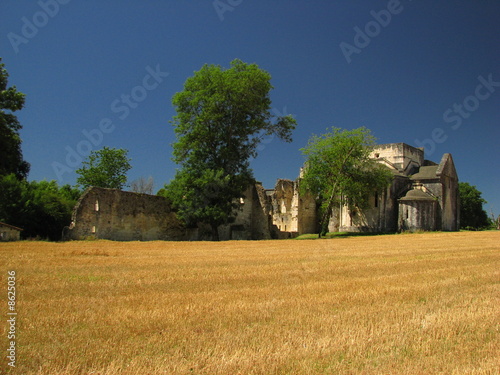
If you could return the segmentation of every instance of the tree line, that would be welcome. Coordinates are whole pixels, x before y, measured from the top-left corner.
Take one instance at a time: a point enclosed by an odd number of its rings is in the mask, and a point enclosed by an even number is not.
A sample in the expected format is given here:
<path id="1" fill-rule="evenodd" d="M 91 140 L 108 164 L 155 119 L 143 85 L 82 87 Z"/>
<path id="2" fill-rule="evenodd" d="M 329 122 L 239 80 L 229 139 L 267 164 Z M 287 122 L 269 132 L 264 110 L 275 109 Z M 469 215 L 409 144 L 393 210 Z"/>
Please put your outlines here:
<path id="1" fill-rule="evenodd" d="M 234 60 L 228 68 L 206 64 L 185 81 L 183 90 L 173 96 L 172 101 L 177 113 L 171 122 L 175 130 L 176 140 L 173 144 L 173 159 L 179 166 L 174 178 L 157 193 L 170 199 L 178 215 L 188 227 L 201 222 L 211 225 L 213 238 L 218 239 L 218 226 L 235 221 L 239 201 L 247 187 L 256 181 L 249 163 L 251 159 L 257 157 L 259 144 L 265 137 L 274 136 L 286 142 L 292 142 L 292 133 L 298 122 L 290 115 L 272 116 L 270 94 L 272 87 L 270 74 L 256 65 Z M 85 188 L 92 186 L 120 189 L 127 187 L 127 173 L 131 168 L 127 150 L 106 147 L 92 152 L 77 171 L 77 186 L 58 185 L 56 181 L 27 181 L 30 165 L 23 159 L 19 131 L 22 127 L 14 113 L 24 107 L 25 95 L 14 86 L 8 87 L 8 73 L 0 59 L 0 221 L 23 228 L 23 237 L 59 240 L 64 227 L 70 223 L 72 209 Z M 301 182 L 301 188 L 316 196 L 320 206 L 321 234 L 325 234 L 332 210 L 340 197 L 348 197 L 344 203 L 361 208 L 366 206 L 371 193 L 384 189 L 390 182 L 392 177 L 389 171 L 368 157 L 376 139 L 365 127 L 348 131 L 335 128 L 320 136 L 313 135 L 302 150 L 305 160 L 305 173 Z M 461 228 L 484 229 L 494 224 L 483 209 L 484 200 L 475 186 L 460 182 Z M 154 186 L 153 178 L 141 178 L 131 183 L 131 191 L 152 194 Z"/>

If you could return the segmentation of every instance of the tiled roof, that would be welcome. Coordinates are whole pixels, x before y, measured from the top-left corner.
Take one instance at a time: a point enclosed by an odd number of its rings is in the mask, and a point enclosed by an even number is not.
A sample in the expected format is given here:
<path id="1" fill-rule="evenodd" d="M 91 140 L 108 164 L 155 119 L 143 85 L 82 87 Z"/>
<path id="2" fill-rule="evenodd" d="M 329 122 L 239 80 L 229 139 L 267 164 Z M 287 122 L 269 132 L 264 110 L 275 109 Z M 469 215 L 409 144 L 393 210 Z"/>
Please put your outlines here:
<path id="1" fill-rule="evenodd" d="M 0 221 L 0 226 L 4 226 L 9 228 L 21 231 L 24 229 L 17 227 L 1 222 Z"/>

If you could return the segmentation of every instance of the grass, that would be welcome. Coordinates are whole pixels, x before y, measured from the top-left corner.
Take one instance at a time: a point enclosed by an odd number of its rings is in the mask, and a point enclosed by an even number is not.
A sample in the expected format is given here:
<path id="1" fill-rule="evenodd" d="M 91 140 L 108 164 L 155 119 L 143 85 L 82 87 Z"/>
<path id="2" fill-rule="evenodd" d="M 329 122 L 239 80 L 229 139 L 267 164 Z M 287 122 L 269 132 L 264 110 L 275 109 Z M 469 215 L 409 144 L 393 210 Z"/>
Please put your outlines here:
<path id="1" fill-rule="evenodd" d="M 4 357 L 0 365 L 0 373 L 27 374 L 323 374 L 499 374 L 499 307 L 500 232 L 459 232 L 355 237 L 317 241 L 139 242 L 94 241 L 61 243 L 21 242 L 0 244 L 2 282 L 7 289 L 7 270 L 17 271 L 17 367 L 10 370 Z M 5 321 L 1 326 L 2 343 L 7 350 L 7 325 Z M 3 311 L 8 311 L 2 298 Z"/>

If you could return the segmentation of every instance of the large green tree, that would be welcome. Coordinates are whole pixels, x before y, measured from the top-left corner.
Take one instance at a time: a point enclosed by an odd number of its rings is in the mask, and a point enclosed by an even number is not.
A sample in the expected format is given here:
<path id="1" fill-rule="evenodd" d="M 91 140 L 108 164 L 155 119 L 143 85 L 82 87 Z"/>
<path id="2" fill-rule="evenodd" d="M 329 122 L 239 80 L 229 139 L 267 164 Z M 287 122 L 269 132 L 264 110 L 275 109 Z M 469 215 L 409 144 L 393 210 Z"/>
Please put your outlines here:
<path id="1" fill-rule="evenodd" d="M 490 226 L 490 220 L 486 212 L 484 211 L 483 206 L 487 202 L 481 197 L 482 193 L 474 186 L 466 182 L 459 182 L 460 210 L 460 226 L 464 229 L 484 229 Z"/>
<path id="2" fill-rule="evenodd" d="M 340 203 L 347 204 L 351 207 L 366 208 L 370 197 L 375 191 L 381 191 L 386 188 L 392 179 L 392 175 L 389 170 L 372 159 L 369 156 L 375 145 L 375 139 L 367 128 L 362 127 L 351 131 L 333 128 L 327 133 L 320 136 L 313 135 L 305 148 L 301 149 L 306 159 L 303 177 L 301 181 L 301 189 L 305 192 L 311 193 L 318 198 L 321 204 L 320 236 L 326 234 L 333 207 Z"/>
<path id="3" fill-rule="evenodd" d="M 8 87 L 8 73 L 0 59 L 0 176 L 4 176 L 13 173 L 19 179 L 23 179 L 27 177 L 30 167 L 29 163 L 23 160 L 19 131 L 22 127 L 17 118 L 12 112 L 20 110 L 23 108 L 25 101 L 25 95 L 17 90 L 16 86 Z"/>
<path id="4" fill-rule="evenodd" d="M 127 178 L 127 172 L 131 169 L 130 160 L 127 156 L 128 151 L 124 149 L 119 149 L 104 147 L 103 149 L 91 152 L 88 158 L 82 163 L 82 167 L 75 172 L 80 176 L 77 179 L 77 183 L 84 188 L 92 186 L 107 188 L 122 189 L 126 186 Z"/>
<path id="5" fill-rule="evenodd" d="M 238 60 L 233 60 L 229 69 L 225 69 L 217 65 L 205 65 L 185 82 L 183 91 L 174 95 L 172 102 L 177 112 L 172 122 L 174 126 L 177 139 L 173 146 L 173 160 L 181 166 L 174 179 L 165 189 L 166 195 L 171 198 L 181 217 L 189 224 L 203 222 L 211 226 L 213 239 L 218 240 L 218 226 L 232 222 L 236 214 L 236 201 L 254 179 L 249 160 L 257 156 L 257 147 L 264 137 L 274 135 L 287 142 L 291 142 L 291 132 L 296 126 L 296 122 L 291 115 L 275 117 L 271 114 L 270 92 L 273 88 L 270 82 L 271 75 L 254 64 L 248 64 Z"/>

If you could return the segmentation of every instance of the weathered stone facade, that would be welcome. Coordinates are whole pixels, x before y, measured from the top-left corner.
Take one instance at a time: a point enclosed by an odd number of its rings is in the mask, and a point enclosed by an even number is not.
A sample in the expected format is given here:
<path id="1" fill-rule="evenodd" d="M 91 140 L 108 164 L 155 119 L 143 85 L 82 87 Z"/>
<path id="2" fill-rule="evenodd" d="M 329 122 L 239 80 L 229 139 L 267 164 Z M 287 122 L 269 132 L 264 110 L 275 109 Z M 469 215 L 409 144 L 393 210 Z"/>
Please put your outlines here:
<path id="1" fill-rule="evenodd" d="M 125 241 L 142 240 L 186 240 L 186 230 L 171 209 L 170 203 L 164 197 L 122 191 L 114 189 L 108 189 L 93 187 L 86 190 L 77 203 L 74 209 L 71 224 L 64 234 L 65 239 L 73 239 L 77 240 L 91 238 Z"/>
<path id="2" fill-rule="evenodd" d="M 391 170 L 394 176 L 392 183 L 383 192 L 373 194 L 370 208 L 364 209 L 352 209 L 342 204 L 335 208 L 329 224 L 329 231 L 370 232 L 386 232 L 428 230 L 459 230 L 459 212 L 458 179 L 451 154 L 444 154 L 439 164 L 424 159 L 424 150 L 401 143 L 378 145 L 370 156 Z M 169 201 L 162 197 L 121 191 L 112 189 L 90 188 L 83 195 L 74 209 L 73 221 L 65 234 L 65 239 L 82 239 L 90 237 L 115 240 L 211 240 L 211 229 L 201 223 L 195 228 L 185 228 L 172 210 Z M 318 207 L 314 197 L 300 190 L 300 177 L 295 181 L 279 179 L 274 189 L 266 190 L 259 183 L 249 186 L 238 203 L 240 207 L 234 223 L 219 227 L 219 239 L 224 240 L 254 240 L 276 238 L 288 238 L 307 233 L 317 233 L 319 229 Z"/>
<path id="3" fill-rule="evenodd" d="M 84 192 L 74 209 L 70 226 L 65 229 L 63 238 L 67 240 L 71 239 L 76 240 L 93 238 L 123 241 L 176 240 L 211 240 L 210 228 L 200 224 L 197 228 L 186 228 L 177 217 L 171 208 L 170 202 L 164 197 L 103 188 L 91 187 Z M 219 236 L 221 240 L 240 239 L 248 240 L 255 239 L 270 239 L 270 222 L 267 213 L 269 209 L 266 195 L 262 185 L 256 184 L 248 188 L 240 202 L 238 214 L 234 223 L 219 227 Z"/>
<path id="4" fill-rule="evenodd" d="M 23 229 L 14 226 L 1 222 L 0 223 L 0 241 L 19 241 L 20 239 L 20 234 Z"/>
<path id="5" fill-rule="evenodd" d="M 294 237 L 306 233 L 315 233 L 318 228 L 318 217 L 316 201 L 312 195 L 300 191 L 300 178 L 294 181 L 283 179 L 278 179 L 274 190 L 268 190 L 267 194 L 269 198 L 272 209 L 270 213 L 274 228 L 273 237 L 278 238 L 285 238 Z"/>

